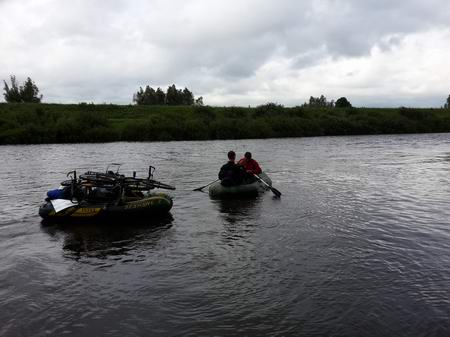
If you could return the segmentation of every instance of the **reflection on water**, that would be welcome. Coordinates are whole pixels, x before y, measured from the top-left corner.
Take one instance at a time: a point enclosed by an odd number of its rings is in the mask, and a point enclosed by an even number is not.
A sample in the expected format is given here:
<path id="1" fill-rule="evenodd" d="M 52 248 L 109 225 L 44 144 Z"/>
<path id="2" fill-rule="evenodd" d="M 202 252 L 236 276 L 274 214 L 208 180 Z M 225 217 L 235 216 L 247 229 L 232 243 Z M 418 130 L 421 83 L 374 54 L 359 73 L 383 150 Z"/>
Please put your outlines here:
<path id="1" fill-rule="evenodd" d="M 220 213 L 225 219 L 231 223 L 233 223 L 240 220 L 251 212 L 257 205 L 261 203 L 260 198 L 256 197 L 250 197 L 248 198 L 241 198 L 233 200 L 233 199 L 212 200 L 213 203 L 217 208 Z"/>
<path id="2" fill-rule="evenodd" d="M 254 221 L 259 217 L 262 196 L 258 197 L 250 197 L 231 200 L 233 199 L 211 200 L 217 209 L 224 228 L 222 235 L 223 240 L 229 245 L 235 245 L 237 240 L 241 240 L 247 238 L 254 230 L 254 226 L 258 224 Z"/>
<path id="3" fill-rule="evenodd" d="M 42 231 L 54 238 L 59 238 L 63 237 L 63 250 L 75 259 L 83 257 L 93 257 L 102 259 L 111 256 L 121 257 L 127 255 L 139 245 L 144 245 L 148 248 L 154 247 L 158 241 L 172 225 L 173 218 L 170 213 L 167 216 L 153 220 L 140 219 L 129 221 L 122 220 L 97 223 L 93 222 L 73 223 L 59 223 L 42 221 L 41 226 Z"/>

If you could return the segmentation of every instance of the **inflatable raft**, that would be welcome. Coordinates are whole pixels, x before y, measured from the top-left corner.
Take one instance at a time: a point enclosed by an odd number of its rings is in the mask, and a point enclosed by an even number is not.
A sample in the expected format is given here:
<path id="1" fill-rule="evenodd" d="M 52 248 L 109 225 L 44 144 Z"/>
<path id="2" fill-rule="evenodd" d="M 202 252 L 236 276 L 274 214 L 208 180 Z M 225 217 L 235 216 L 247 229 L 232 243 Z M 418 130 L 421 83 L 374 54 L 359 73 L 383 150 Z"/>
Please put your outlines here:
<path id="1" fill-rule="evenodd" d="M 122 199 L 116 204 L 107 202 L 103 203 L 86 201 L 76 202 L 64 199 L 55 199 L 46 201 L 39 209 L 39 215 L 44 219 L 49 220 L 53 219 L 57 220 L 68 219 L 78 220 L 83 219 L 104 219 L 136 217 L 145 217 L 164 214 L 169 212 L 173 205 L 172 198 L 168 195 L 164 193 L 156 193 L 144 197 L 132 200 Z"/>
<path id="2" fill-rule="evenodd" d="M 168 194 L 150 192 L 153 188 L 175 189 L 175 187 L 153 180 L 154 167 L 150 166 L 148 178 L 137 178 L 134 171 L 132 177 L 127 177 L 118 173 L 107 170 L 106 173 L 102 173 L 89 171 L 83 174 L 78 179 L 75 171 L 69 172 L 70 180 L 63 181 L 59 189 L 48 191 L 46 201 L 39 207 L 39 215 L 46 220 L 117 219 L 143 218 L 150 219 L 155 216 L 167 214 L 173 206 L 172 198 Z"/>
<path id="3" fill-rule="evenodd" d="M 251 178 L 246 181 L 245 180 L 243 184 L 235 186 L 230 186 L 228 187 L 221 185 L 220 181 L 213 183 L 209 188 L 209 195 L 214 198 L 230 198 L 242 196 L 248 196 L 257 195 L 264 192 L 268 190 L 268 187 L 263 183 L 255 178 Z M 263 171 L 259 176 L 264 182 L 270 186 L 272 185 L 271 179 Z"/>

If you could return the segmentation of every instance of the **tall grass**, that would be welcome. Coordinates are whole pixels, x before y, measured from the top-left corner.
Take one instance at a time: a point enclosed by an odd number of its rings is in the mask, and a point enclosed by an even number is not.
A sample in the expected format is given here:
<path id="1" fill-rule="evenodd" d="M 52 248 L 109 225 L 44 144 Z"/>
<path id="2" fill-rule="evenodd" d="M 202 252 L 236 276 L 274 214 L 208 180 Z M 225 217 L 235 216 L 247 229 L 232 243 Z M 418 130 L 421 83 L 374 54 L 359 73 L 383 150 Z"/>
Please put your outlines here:
<path id="1" fill-rule="evenodd" d="M 0 144 L 62 143 L 85 142 L 134 141 L 197 140 L 286 137 L 297 137 L 331 135 L 348 135 L 406 133 L 450 132 L 450 109 L 415 109 L 409 108 L 387 109 L 355 108 L 315 108 L 299 107 L 287 108 L 274 104 L 267 104 L 256 108 L 193 106 L 132 106 L 79 104 L 75 105 L 49 104 L 11 104 L 1 103 L 0 108 Z"/>

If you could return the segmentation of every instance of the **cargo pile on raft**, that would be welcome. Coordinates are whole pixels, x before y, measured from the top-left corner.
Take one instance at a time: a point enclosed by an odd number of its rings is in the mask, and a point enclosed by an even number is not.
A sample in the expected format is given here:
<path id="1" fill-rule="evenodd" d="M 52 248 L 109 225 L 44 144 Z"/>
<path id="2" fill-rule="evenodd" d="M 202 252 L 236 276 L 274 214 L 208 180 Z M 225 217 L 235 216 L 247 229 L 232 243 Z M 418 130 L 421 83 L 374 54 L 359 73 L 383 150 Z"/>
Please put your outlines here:
<path id="1" fill-rule="evenodd" d="M 168 194 L 151 192 L 155 188 L 175 190 L 173 186 L 157 181 L 153 179 L 154 167 L 149 165 L 148 178 L 137 178 L 135 171 L 131 177 L 119 174 L 120 164 L 111 164 L 104 173 L 88 171 L 78 177 L 76 171 L 71 171 L 66 176 L 71 178 L 62 182 L 59 189 L 48 191 L 46 201 L 39 209 L 40 216 L 47 220 L 54 220 L 107 219 L 129 217 L 150 217 L 167 214 L 172 207 L 173 203 L 172 199 Z M 116 168 L 115 173 L 111 168 Z"/>

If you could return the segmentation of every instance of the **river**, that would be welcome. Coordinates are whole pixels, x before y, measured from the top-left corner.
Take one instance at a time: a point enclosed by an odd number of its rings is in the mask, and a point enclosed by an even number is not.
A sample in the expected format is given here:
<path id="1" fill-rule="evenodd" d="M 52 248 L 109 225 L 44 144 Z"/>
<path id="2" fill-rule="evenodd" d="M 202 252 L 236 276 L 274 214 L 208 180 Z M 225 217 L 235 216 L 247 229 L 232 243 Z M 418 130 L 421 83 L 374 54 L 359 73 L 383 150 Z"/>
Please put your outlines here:
<path id="1" fill-rule="evenodd" d="M 422 135 L 405 135 L 182 142 L 0 146 L 0 336 L 402 336 L 450 336 L 450 134 Z M 111 162 L 123 163 L 121 173 L 145 175 L 149 164 L 156 166 L 155 179 L 175 185 L 174 204 L 170 218 L 160 222 L 135 223 L 130 219 L 122 224 L 43 225 L 37 213 L 47 191 L 58 186 L 68 171 L 104 170 Z M 255 199 L 227 201 L 211 200 L 208 194 L 191 190 L 216 179 L 218 169 L 226 160 L 226 153 L 233 148 L 239 155 L 250 150 L 283 195 L 278 200 L 270 191 Z"/>

